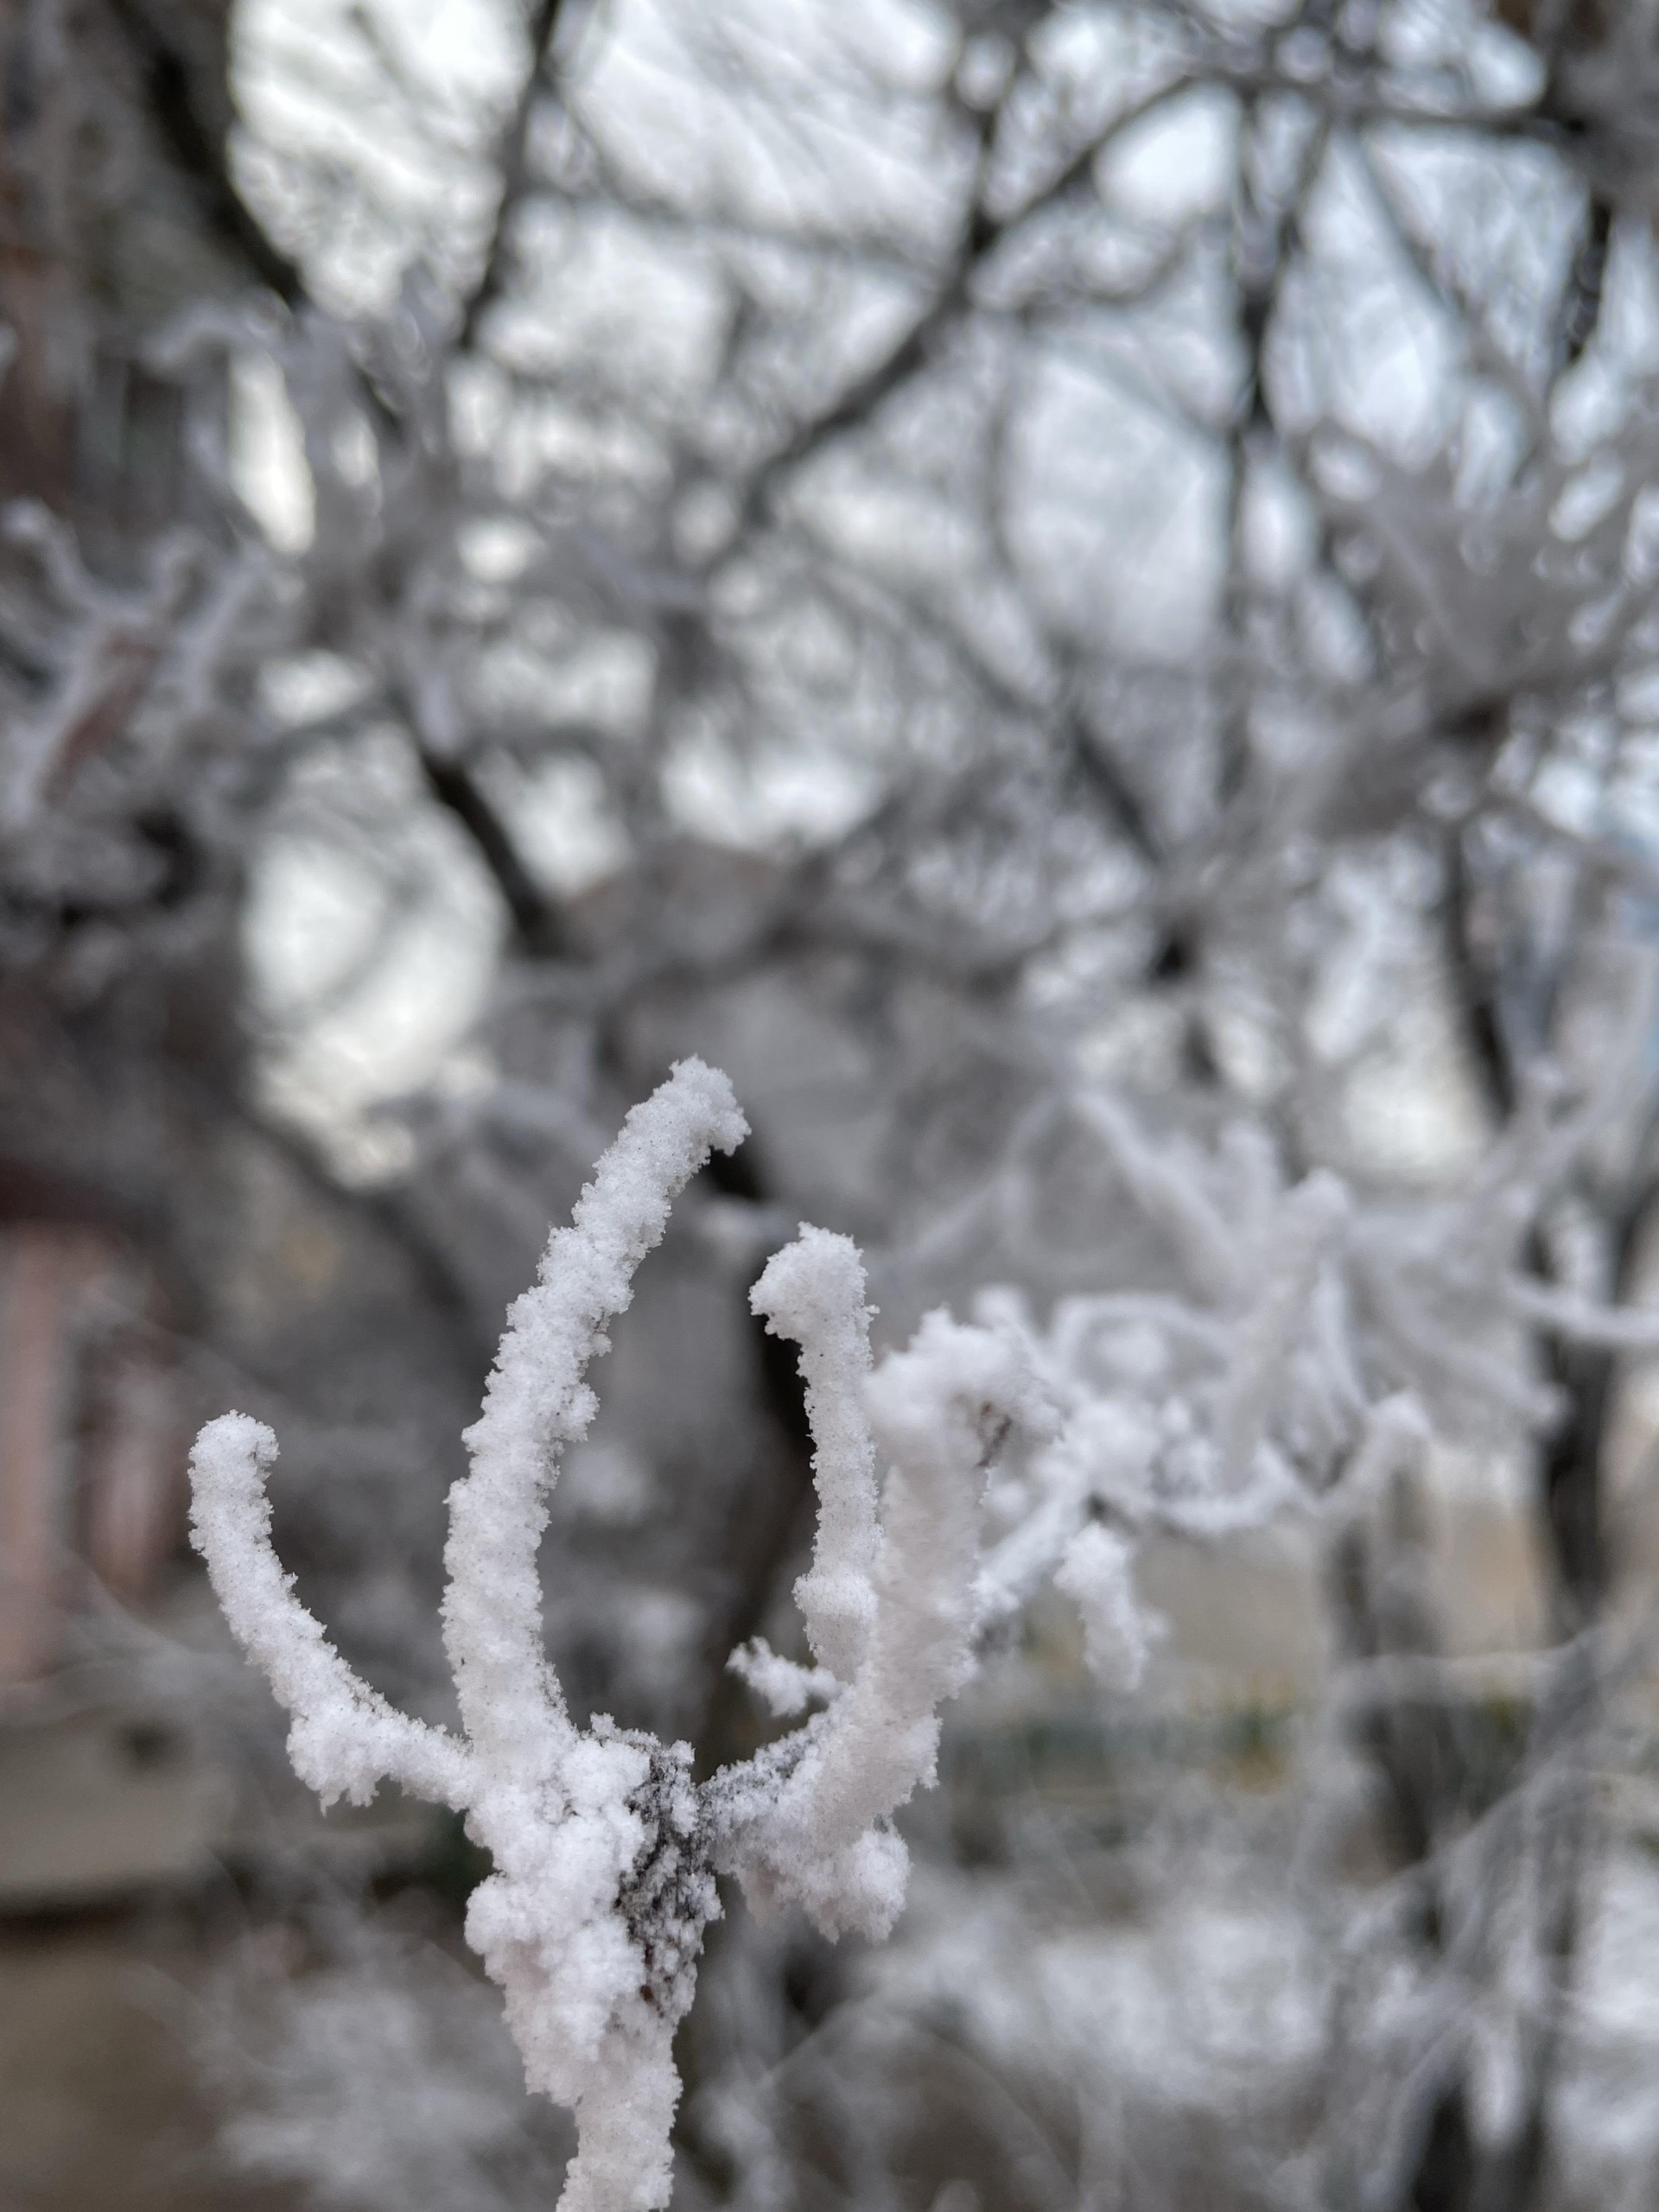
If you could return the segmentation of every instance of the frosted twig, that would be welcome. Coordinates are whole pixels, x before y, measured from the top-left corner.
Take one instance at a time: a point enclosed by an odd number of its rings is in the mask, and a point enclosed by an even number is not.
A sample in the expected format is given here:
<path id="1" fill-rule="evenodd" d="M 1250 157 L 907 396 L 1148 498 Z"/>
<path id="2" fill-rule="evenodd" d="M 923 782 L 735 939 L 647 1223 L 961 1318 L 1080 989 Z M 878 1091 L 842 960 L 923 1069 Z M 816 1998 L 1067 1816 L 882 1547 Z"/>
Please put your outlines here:
<path id="1" fill-rule="evenodd" d="M 809 1421 L 817 1448 L 813 1463 L 819 1508 L 818 1534 L 812 1567 L 794 1586 L 810 1648 L 822 1666 L 843 1683 L 852 1680 L 866 1646 L 877 1605 L 872 1582 L 878 1539 L 874 1450 L 862 1400 L 871 1367 L 865 1272 L 852 1241 L 803 1224 L 798 1240 L 774 1255 L 751 1293 L 751 1305 L 772 1332 L 799 1344 Z"/>
<path id="2" fill-rule="evenodd" d="M 909 1350 L 884 1360 L 864 1391 L 876 1446 L 891 1462 L 881 1503 L 881 1546 L 874 1579 L 874 1611 L 863 1658 L 846 1694 L 791 1742 L 791 1766 L 774 1793 L 763 1794 L 777 1770 L 760 1760 L 730 1777 L 728 1822 L 736 1845 L 732 1860 L 758 1904 L 798 1900 L 826 1935 L 853 1929 L 884 1936 L 902 1907 L 909 1865 L 905 1844 L 887 1824 L 895 1810 L 934 1778 L 941 1703 L 958 1692 L 971 1672 L 981 1493 L 986 1464 L 1013 1420 L 1046 1427 L 1047 1416 L 1017 1342 L 1007 1333 L 957 1325 L 940 1312 L 925 1319 Z"/>
<path id="3" fill-rule="evenodd" d="M 294 1718 L 289 1743 L 297 1773 L 325 1798 L 367 1799 L 383 1776 L 456 1808 L 494 1866 L 469 1901 L 466 1934 L 500 1987 L 531 2086 L 576 2109 L 579 2139 L 562 2212 L 653 2212 L 671 2192 L 671 2128 L 679 2096 L 671 2039 L 692 1999 L 703 1930 L 719 1910 L 714 1869 L 734 1867 L 761 1905 L 797 1897 L 825 1929 L 887 1930 L 902 1903 L 908 1861 L 890 1816 L 934 1771 L 939 1707 L 970 1671 L 980 1496 L 988 1457 L 1011 1419 L 1043 1416 L 1014 1337 L 930 1315 L 910 1349 L 871 1372 L 862 1262 L 848 1240 L 809 1228 L 769 1265 L 755 1291 L 755 1308 L 801 1345 L 821 1515 L 813 1567 L 797 1586 L 818 1669 L 798 1668 L 753 1645 L 733 1663 L 782 1711 L 829 1697 L 830 1710 L 697 1789 L 688 1750 L 596 1717 L 587 1731 L 574 1725 L 543 1649 L 537 1554 L 558 1453 L 586 1433 L 597 1404 L 583 1370 L 607 1345 L 606 1323 L 630 1303 L 633 1271 L 664 1232 L 671 1201 L 715 1147 L 734 1147 L 747 1132 L 725 1076 L 690 1059 L 628 1121 L 543 1260 L 538 1283 L 512 1306 L 480 1417 L 466 1435 L 472 1468 L 451 1490 L 443 1624 L 465 1740 L 403 1717 L 354 1675 L 298 1600 L 272 1549 L 264 1478 L 276 1452 L 271 1432 L 240 1414 L 208 1424 L 195 1447 L 194 1532 L 232 1630 Z M 892 1462 L 879 1522 L 874 1469 L 878 1446 Z"/>
<path id="4" fill-rule="evenodd" d="M 192 1542 L 207 1560 L 211 1583 L 234 1636 L 264 1674 L 279 1701 L 294 1718 L 287 1745 L 296 1775 L 328 1805 L 342 1796 L 360 1805 L 370 1801 L 381 1777 L 390 1777 L 417 1796 L 450 1804 L 468 1802 L 472 1783 L 470 1753 L 447 1732 L 401 1715 L 353 1672 L 297 1597 L 270 1542 L 271 1512 L 264 1480 L 277 1455 L 277 1441 L 270 1428 L 244 1414 L 232 1412 L 205 1426 L 192 1452 Z"/>
<path id="5" fill-rule="evenodd" d="M 495 1869 L 469 1901 L 467 1936 L 500 1986 L 531 2086 L 577 2109 L 580 2146 L 562 2199 L 566 2212 L 664 2204 L 670 2186 L 669 2130 L 679 2094 L 671 2040 L 691 1998 L 702 1929 L 718 1907 L 686 1748 L 621 1732 L 601 1717 L 587 1732 L 572 1725 L 543 1647 L 536 1554 L 558 1451 L 586 1433 L 597 1403 L 582 1373 L 607 1343 L 604 1323 L 630 1303 L 632 1271 L 663 1234 L 671 1198 L 716 1146 L 731 1149 L 747 1131 L 724 1076 L 690 1059 L 629 1118 L 577 1205 L 572 1226 L 553 1234 L 536 1286 L 512 1306 L 481 1417 L 467 1436 L 473 1471 L 452 1489 L 444 1630 L 467 1735 L 466 1745 L 397 1714 L 351 1673 L 298 1601 L 272 1551 L 263 1478 L 276 1448 L 269 1431 L 236 1414 L 209 1425 L 196 1445 L 194 1534 L 232 1629 L 295 1718 L 289 1742 L 297 1773 L 324 1796 L 367 1797 L 383 1774 L 467 1813 L 469 1834 L 490 1850 Z"/>

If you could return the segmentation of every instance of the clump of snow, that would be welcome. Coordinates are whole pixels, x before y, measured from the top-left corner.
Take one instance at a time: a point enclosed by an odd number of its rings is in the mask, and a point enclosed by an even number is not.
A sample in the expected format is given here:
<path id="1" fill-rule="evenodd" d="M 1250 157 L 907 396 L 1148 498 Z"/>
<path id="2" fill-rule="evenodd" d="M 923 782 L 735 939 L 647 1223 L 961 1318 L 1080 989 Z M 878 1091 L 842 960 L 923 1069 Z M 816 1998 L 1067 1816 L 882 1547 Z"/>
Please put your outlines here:
<path id="1" fill-rule="evenodd" d="M 1139 1604 L 1132 1576 L 1132 1552 L 1122 1536 L 1098 1522 L 1090 1522 L 1074 1536 L 1055 1575 L 1056 1585 L 1077 1605 L 1084 1629 L 1086 1660 L 1091 1673 L 1104 1687 L 1130 1690 L 1139 1688 L 1145 1674 L 1152 1643 L 1150 1625 Z"/>

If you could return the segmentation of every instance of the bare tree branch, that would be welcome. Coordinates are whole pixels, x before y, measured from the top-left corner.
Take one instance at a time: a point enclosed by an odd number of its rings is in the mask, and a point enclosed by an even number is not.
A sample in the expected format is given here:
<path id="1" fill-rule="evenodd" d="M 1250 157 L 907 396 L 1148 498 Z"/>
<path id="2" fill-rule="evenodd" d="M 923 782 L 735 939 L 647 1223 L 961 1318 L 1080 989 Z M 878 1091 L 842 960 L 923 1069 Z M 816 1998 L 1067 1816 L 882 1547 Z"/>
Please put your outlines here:
<path id="1" fill-rule="evenodd" d="M 457 344 L 460 352 L 469 353 L 476 345 L 484 318 L 502 295 L 511 266 L 512 230 L 529 185 L 529 148 L 536 107 L 542 92 L 549 56 L 563 14 L 563 0 L 535 0 L 535 11 L 529 25 L 529 62 L 517 105 L 501 139 L 498 159 L 501 181 L 496 212 L 484 261 L 475 285 L 464 304 Z"/>
<path id="2" fill-rule="evenodd" d="M 137 0 L 109 0 L 109 6 L 142 65 L 151 115 L 175 162 L 197 191 L 209 229 L 220 244 L 232 251 L 256 279 L 291 306 L 303 297 L 303 281 L 297 265 L 271 241 L 236 188 L 229 169 L 225 137 L 211 130 L 201 117 L 184 59 Z"/>

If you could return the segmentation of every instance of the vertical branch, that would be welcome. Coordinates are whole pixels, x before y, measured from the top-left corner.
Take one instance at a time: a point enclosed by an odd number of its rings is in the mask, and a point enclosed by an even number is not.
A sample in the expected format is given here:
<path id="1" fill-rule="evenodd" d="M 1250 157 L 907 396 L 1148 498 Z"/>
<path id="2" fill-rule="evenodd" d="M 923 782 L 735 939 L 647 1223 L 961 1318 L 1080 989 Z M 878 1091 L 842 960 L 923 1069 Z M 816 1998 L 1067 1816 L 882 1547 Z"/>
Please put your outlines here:
<path id="1" fill-rule="evenodd" d="M 752 1897 L 767 1909 L 795 1899 L 827 1936 L 855 1928 L 874 1938 L 888 1933 L 904 1903 L 909 1854 L 889 1823 L 899 1807 L 935 1777 L 940 1706 L 958 1692 L 972 1671 L 981 1491 L 988 1459 L 1014 1420 L 1046 1426 L 1045 1410 L 1015 1339 L 982 1327 L 959 1325 L 941 1311 L 927 1315 L 907 1351 L 886 1358 L 863 1392 L 875 1446 L 890 1465 L 881 1501 L 881 1543 L 873 1578 L 874 1605 L 856 1675 L 828 1713 L 791 1740 L 795 1763 L 774 1796 L 768 1754 L 711 1783 L 727 1830 L 729 1860 Z M 834 1491 L 838 1472 L 831 1458 L 826 1490 Z"/>
<path id="2" fill-rule="evenodd" d="M 1582 356 L 1599 327 L 1616 213 L 1611 200 L 1600 191 L 1591 192 L 1582 228 L 1558 313 L 1557 376 L 1573 366 Z"/>
<path id="3" fill-rule="evenodd" d="M 529 149 L 536 106 L 543 86 L 549 55 L 563 13 L 563 0 L 536 0 L 529 27 L 529 61 L 518 102 L 501 138 L 498 156 L 501 182 L 496 213 L 482 267 L 464 307 L 456 344 L 461 353 L 474 349 L 484 318 L 503 294 L 511 266 L 512 229 L 529 185 Z"/>
<path id="4" fill-rule="evenodd" d="M 1250 474 L 1276 435 L 1265 376 L 1266 346 L 1304 200 L 1319 170 L 1329 134 L 1323 119 L 1313 124 L 1282 202 L 1268 205 L 1254 170 L 1259 152 L 1255 99 L 1243 99 L 1239 118 L 1229 253 L 1243 368 L 1229 423 L 1225 562 L 1221 613 L 1223 630 L 1236 660 L 1234 680 L 1241 686 L 1224 718 L 1219 793 L 1224 804 L 1239 791 L 1248 769 L 1248 700 L 1244 675 L 1249 609 L 1249 564 L 1245 535 Z"/>
<path id="5" fill-rule="evenodd" d="M 850 1239 L 804 1227 L 798 1240 L 773 1256 L 752 1294 L 752 1306 L 772 1332 L 799 1344 L 808 1417 L 816 1447 L 813 1465 L 819 1501 L 819 1532 L 811 1567 L 794 1588 L 810 1647 L 819 1663 L 843 1683 L 852 1681 L 864 1653 L 877 1609 L 872 1578 L 880 1548 L 874 1447 L 861 1400 L 871 1367 L 864 1268 Z"/>
<path id="6" fill-rule="evenodd" d="M 1450 828 L 1443 842 L 1442 948 L 1468 1057 L 1493 1116 L 1500 1124 L 1508 1119 L 1516 1103 L 1516 1077 L 1500 1015 L 1496 975 L 1476 945 L 1472 913 L 1472 896 L 1465 831 L 1460 824 Z"/>
<path id="7" fill-rule="evenodd" d="M 546 1495 L 558 1451 L 585 1434 L 597 1403 L 582 1373 L 594 1355 L 609 1348 L 603 1325 L 631 1303 L 633 1269 L 663 1236 L 671 1200 L 715 1146 L 730 1150 L 747 1132 L 726 1077 L 696 1060 L 686 1060 L 652 1097 L 633 1109 L 575 1209 L 571 1227 L 554 1231 L 539 1270 L 540 1282 L 514 1302 L 480 1420 L 466 1434 L 473 1470 L 452 1489 L 443 1630 L 467 1732 L 494 1764 L 520 1766 L 526 1786 L 560 1761 L 574 1733 L 543 1650 L 541 1591 L 535 1555 L 547 1518 Z"/>

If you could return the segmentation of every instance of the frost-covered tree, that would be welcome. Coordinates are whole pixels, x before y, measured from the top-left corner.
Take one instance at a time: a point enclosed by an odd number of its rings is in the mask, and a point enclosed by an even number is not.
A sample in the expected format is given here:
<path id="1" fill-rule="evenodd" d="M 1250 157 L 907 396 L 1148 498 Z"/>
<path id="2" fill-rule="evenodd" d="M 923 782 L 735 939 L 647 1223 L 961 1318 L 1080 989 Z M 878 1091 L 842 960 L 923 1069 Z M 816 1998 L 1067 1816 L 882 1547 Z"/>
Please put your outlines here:
<path id="1" fill-rule="evenodd" d="M 1638 1484 L 1652 1156 L 1655 276 L 1649 176 L 1657 31 L 1645 6 L 799 6 L 242 7 L 228 79 L 221 12 L 60 2 L 0 12 L 8 92 L 0 660 L 7 1182 L 95 1205 L 165 1259 L 206 1409 L 234 1399 L 284 1434 L 278 1532 L 360 1676 L 427 1721 L 447 1709 L 436 1610 L 441 1504 L 505 1304 L 626 1109 L 693 1052 L 730 1068 L 755 1134 L 698 1176 L 619 1337 L 604 1412 L 550 1499 L 544 1612 L 575 1742 L 598 1712 L 719 1769 L 753 1752 L 756 1719 L 725 1659 L 784 1704 L 846 1670 L 858 1612 L 829 1569 L 786 1651 L 815 1439 L 822 1491 L 843 1370 L 793 1380 L 787 1271 L 751 1316 L 749 1281 L 804 1215 L 859 1243 L 891 1347 L 941 1300 L 1022 1345 L 1060 1426 L 997 1467 L 974 1608 L 994 1669 L 1019 1667 L 1033 1595 L 1056 1581 L 1115 1700 L 1161 1663 L 1142 1560 L 1167 1541 L 1215 1553 L 1288 1517 L 1323 1559 L 1334 1652 L 1299 1738 L 1294 1911 L 1325 1939 L 1324 2070 L 1295 2076 L 1273 2129 L 1204 2185 L 1285 2204 L 1506 2206 L 1575 2201 L 1596 1897 L 1621 1866 L 1641 1658 Z M 1543 1646 L 1474 1659 L 1428 1536 L 1437 1482 L 1459 1452 L 1519 1471 L 1549 1598 Z M 791 2169 L 749 2063 L 705 2005 L 683 2139 L 701 2187 L 782 2200 Z M 792 2064 L 804 1967 L 729 1929 L 721 1974 Z M 1088 2162 L 1054 2123 L 1071 2187 Z M 758 1842 L 744 1878 L 784 1880 Z"/>

